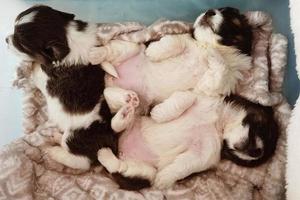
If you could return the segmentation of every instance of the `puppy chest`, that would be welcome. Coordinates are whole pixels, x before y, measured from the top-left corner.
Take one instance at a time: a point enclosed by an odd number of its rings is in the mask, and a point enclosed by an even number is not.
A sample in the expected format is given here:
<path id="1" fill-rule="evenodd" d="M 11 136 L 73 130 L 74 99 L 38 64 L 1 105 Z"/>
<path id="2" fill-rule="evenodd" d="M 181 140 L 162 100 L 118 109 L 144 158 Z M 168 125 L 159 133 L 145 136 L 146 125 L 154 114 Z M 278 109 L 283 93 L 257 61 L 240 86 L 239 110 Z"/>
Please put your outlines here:
<path id="1" fill-rule="evenodd" d="M 115 86 L 120 87 L 124 89 L 133 90 L 139 93 L 142 92 L 143 88 L 143 80 L 144 78 L 142 72 L 143 63 L 143 59 L 142 55 L 138 55 L 133 57 L 117 66 L 115 66 L 115 68 L 118 74 L 119 78 L 115 78 L 109 75 L 106 75 L 105 80 L 106 86 Z"/>

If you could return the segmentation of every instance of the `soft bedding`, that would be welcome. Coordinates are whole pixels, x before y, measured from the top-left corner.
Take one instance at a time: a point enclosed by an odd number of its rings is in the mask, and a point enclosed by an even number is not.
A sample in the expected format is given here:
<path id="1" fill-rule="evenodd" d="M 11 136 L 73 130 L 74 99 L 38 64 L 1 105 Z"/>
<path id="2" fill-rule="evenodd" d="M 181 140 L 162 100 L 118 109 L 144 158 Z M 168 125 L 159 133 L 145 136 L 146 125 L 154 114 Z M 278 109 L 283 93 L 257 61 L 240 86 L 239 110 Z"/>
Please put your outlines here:
<path id="1" fill-rule="evenodd" d="M 251 100 L 256 101 L 264 105 L 273 105 L 276 111 L 276 116 L 280 124 L 281 134 L 275 155 L 272 159 L 260 167 L 252 168 L 240 167 L 229 161 L 222 161 L 216 169 L 198 174 L 178 183 L 169 190 L 161 191 L 150 188 L 136 192 L 132 192 L 118 189 L 118 187 L 101 167 L 96 167 L 87 172 L 68 168 L 50 159 L 45 150 L 52 142 L 52 134 L 55 127 L 51 127 L 46 123 L 47 119 L 46 106 L 43 97 L 39 91 L 31 85 L 27 78 L 29 76 L 27 66 L 20 66 L 18 70 L 18 79 L 15 84 L 24 88 L 24 131 L 27 135 L 4 147 L 0 153 L 0 199 L 136 199 L 249 199 L 281 199 L 284 194 L 284 164 L 286 159 L 285 152 L 285 131 L 290 114 L 290 109 L 282 95 L 283 74 L 286 61 L 286 54 L 287 42 L 284 36 L 272 33 L 272 26 L 271 19 L 267 14 L 260 12 L 248 12 L 247 16 L 254 30 L 253 59 L 254 68 L 249 73 L 247 79 L 238 88 L 239 94 Z M 191 31 L 191 24 L 178 21 L 160 21 L 148 27 L 131 28 L 137 24 L 100 24 L 99 31 L 99 37 L 104 43 L 113 38 L 119 38 L 139 42 L 146 42 L 157 39 L 165 34 L 184 33 Z"/>

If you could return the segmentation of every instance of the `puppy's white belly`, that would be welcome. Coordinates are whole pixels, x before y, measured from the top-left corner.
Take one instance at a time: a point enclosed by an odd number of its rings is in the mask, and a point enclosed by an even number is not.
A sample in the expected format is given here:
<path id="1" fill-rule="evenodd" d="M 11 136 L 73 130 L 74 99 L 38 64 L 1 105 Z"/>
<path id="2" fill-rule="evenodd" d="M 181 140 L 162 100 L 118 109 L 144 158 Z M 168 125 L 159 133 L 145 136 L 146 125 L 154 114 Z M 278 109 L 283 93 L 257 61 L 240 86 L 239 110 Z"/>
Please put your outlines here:
<path id="1" fill-rule="evenodd" d="M 205 153 L 205 149 L 203 146 L 203 142 L 213 142 L 217 153 L 219 153 L 220 145 L 220 139 L 218 131 L 215 126 L 215 123 L 218 118 L 217 112 L 210 111 L 218 107 L 218 101 L 206 101 L 204 98 L 201 104 L 199 101 L 185 113 L 177 119 L 167 123 L 157 123 L 148 117 L 143 117 L 135 122 L 135 125 L 133 129 L 127 130 L 121 136 L 119 143 L 119 147 L 122 152 L 121 159 L 130 159 L 141 160 L 156 166 L 162 166 L 161 163 L 168 163 L 164 160 L 172 160 L 181 153 L 188 150 L 196 153 L 200 156 Z M 209 109 L 211 114 L 207 114 Z"/>
<path id="2" fill-rule="evenodd" d="M 170 96 L 174 91 L 193 89 L 207 68 L 207 63 L 205 57 L 201 50 L 195 44 L 191 44 L 185 52 L 175 58 L 171 58 L 158 62 L 151 62 L 146 55 L 142 52 L 116 67 L 119 77 L 118 79 L 112 77 L 107 75 L 105 80 L 107 86 L 113 87 L 114 86 L 135 91 L 147 101 L 151 103 L 153 102 L 160 102 Z"/>
<path id="3" fill-rule="evenodd" d="M 198 102 L 190 108 L 182 115 L 178 119 L 165 123 L 155 123 L 152 119 L 148 118 L 143 118 L 143 122 L 142 126 L 143 134 L 147 142 L 154 152 L 159 155 L 163 155 L 170 150 L 181 146 L 183 149 L 188 149 L 193 141 L 195 139 L 208 132 L 216 132 L 215 123 L 218 118 L 218 114 L 211 109 L 208 113 L 208 108 L 213 109 L 210 107 L 207 108 L 205 104 L 201 104 Z"/>
<path id="4" fill-rule="evenodd" d="M 204 59 L 201 58 L 200 53 L 197 56 L 194 54 L 185 53 L 175 58 L 169 59 L 168 60 L 156 63 L 152 62 L 148 62 L 147 68 L 144 69 L 145 79 L 145 85 L 147 85 L 149 96 L 153 98 L 154 101 L 159 102 L 167 98 L 174 92 L 180 90 L 184 90 L 193 89 L 199 80 L 206 69 L 207 64 L 205 63 Z"/>

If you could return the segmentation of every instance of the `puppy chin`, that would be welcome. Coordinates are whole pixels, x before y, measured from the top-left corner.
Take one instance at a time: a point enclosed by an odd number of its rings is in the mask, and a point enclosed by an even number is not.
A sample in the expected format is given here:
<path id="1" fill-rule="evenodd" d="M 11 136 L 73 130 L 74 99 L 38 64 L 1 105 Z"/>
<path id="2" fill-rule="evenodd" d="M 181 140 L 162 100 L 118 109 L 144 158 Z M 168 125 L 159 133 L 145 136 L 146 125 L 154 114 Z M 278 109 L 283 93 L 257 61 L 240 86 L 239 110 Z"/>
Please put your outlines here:
<path id="1" fill-rule="evenodd" d="M 214 33 L 211 28 L 206 26 L 198 25 L 194 30 L 194 36 L 197 41 L 206 43 L 211 44 L 217 44 L 221 37 Z"/>

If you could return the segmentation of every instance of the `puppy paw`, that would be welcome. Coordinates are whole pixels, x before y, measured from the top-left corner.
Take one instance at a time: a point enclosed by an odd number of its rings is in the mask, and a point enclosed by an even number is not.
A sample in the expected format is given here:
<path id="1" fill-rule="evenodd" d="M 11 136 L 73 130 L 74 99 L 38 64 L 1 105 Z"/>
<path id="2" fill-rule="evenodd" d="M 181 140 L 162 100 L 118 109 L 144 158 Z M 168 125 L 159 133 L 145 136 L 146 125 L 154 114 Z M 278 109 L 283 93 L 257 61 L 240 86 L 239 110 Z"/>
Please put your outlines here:
<path id="1" fill-rule="evenodd" d="M 117 172 L 120 166 L 120 162 L 119 161 L 113 153 L 110 148 L 103 148 L 99 150 L 97 154 L 99 162 L 101 163 L 103 167 L 104 167 L 111 173 Z"/>
<path id="2" fill-rule="evenodd" d="M 57 131 L 53 130 L 55 131 L 53 132 L 51 138 L 50 136 L 50 141 L 56 144 L 59 144 L 60 146 L 62 139 L 62 135 L 59 131 L 55 130 Z"/>
<path id="3" fill-rule="evenodd" d="M 158 123 L 162 123 L 167 122 L 172 120 L 173 118 L 172 116 L 167 114 L 164 109 L 165 109 L 164 105 L 163 104 L 159 104 L 152 108 L 152 109 L 150 113 L 151 118 L 156 122 Z"/>
<path id="4" fill-rule="evenodd" d="M 45 153 L 53 160 L 58 160 L 56 159 L 59 155 L 60 156 L 61 151 L 61 147 L 57 146 L 49 146 L 51 147 L 46 147 L 45 149 Z"/>
<path id="5" fill-rule="evenodd" d="M 106 48 L 104 47 L 94 47 L 90 49 L 88 57 L 90 63 L 94 65 L 100 64 L 101 63 L 105 60 L 107 52 Z"/>
<path id="6" fill-rule="evenodd" d="M 131 91 L 130 90 L 126 96 L 126 103 L 131 105 L 135 108 L 138 107 L 138 106 L 140 102 L 138 96 L 135 92 Z"/>
<path id="7" fill-rule="evenodd" d="M 130 104 L 123 106 L 117 113 L 113 118 L 111 122 L 112 129 L 116 132 L 120 132 L 127 128 L 131 123 L 133 121 L 134 117 L 135 108 Z"/>
<path id="8" fill-rule="evenodd" d="M 173 175 L 172 171 L 163 170 L 159 172 L 158 172 L 154 181 L 154 187 L 160 189 L 167 189 L 171 187 L 176 181 L 175 177 L 174 179 L 174 173 Z"/>

